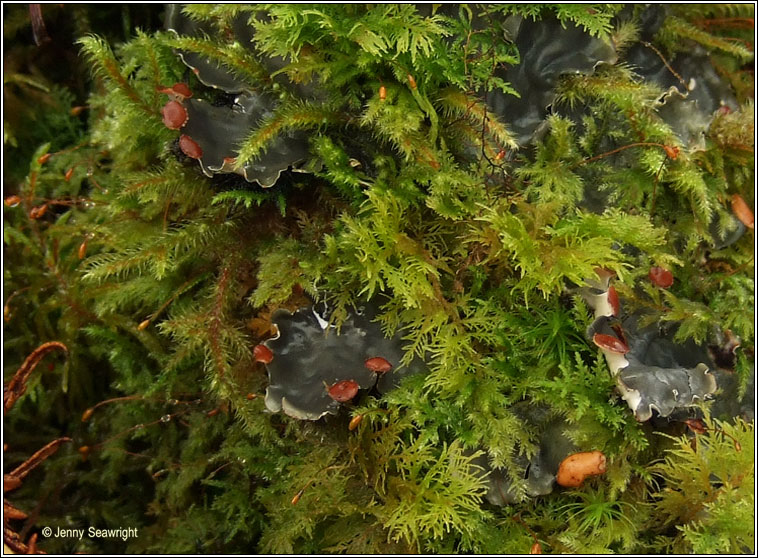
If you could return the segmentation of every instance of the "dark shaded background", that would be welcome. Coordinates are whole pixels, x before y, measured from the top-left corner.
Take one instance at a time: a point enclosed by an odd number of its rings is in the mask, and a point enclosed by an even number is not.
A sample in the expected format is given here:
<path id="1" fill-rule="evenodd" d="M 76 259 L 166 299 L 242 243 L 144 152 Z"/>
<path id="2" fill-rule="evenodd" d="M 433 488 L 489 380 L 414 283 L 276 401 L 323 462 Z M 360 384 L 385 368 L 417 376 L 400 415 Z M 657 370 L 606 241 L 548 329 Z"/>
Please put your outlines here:
<path id="1" fill-rule="evenodd" d="M 116 49 L 139 29 L 149 32 L 162 27 L 164 4 L 39 4 L 44 27 L 32 24 L 29 4 L 11 4 L 3 3 L 3 41 L 4 51 L 3 65 L 4 83 L 3 99 L 4 109 L 4 162 L 3 175 L 5 197 L 15 192 L 14 182 L 24 179 L 28 171 L 29 159 L 41 143 L 52 141 L 50 152 L 71 144 L 83 136 L 88 115 L 86 110 L 80 111 L 78 127 L 57 116 L 62 111 L 86 104 L 91 83 L 90 69 L 86 60 L 81 57 L 77 39 L 88 34 L 96 34 L 104 38 Z"/>

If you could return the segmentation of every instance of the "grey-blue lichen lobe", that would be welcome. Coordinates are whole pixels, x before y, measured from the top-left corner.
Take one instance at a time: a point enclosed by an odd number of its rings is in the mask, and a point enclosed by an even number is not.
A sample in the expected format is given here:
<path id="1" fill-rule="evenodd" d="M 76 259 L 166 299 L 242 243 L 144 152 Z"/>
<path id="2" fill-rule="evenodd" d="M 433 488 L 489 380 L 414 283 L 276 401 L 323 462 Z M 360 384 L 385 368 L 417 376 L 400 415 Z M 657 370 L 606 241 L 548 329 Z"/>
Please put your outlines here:
<path id="1" fill-rule="evenodd" d="M 585 299 L 599 314 L 587 330 L 587 337 L 594 340 L 596 333 L 614 338 L 627 349 L 622 356 L 608 346 L 601 346 L 619 392 L 639 421 L 648 421 L 656 410 L 660 417 L 669 417 L 676 410 L 694 406 L 699 401 L 711 398 L 717 389 L 716 378 L 711 371 L 714 367 L 707 350 L 691 340 L 679 343 L 673 341 L 674 331 L 654 324 L 646 326 L 640 325 L 641 315 L 631 314 L 622 320 L 606 314 L 610 307 L 602 296 L 586 288 L 583 292 Z M 610 287 L 606 286 L 606 298 Z"/>
<path id="2" fill-rule="evenodd" d="M 238 94 L 232 106 L 215 106 L 196 98 L 185 102 L 189 120 L 181 132 L 192 138 L 204 150 L 199 162 L 204 173 L 210 177 L 216 174 L 236 173 L 242 175 L 249 182 L 257 182 L 263 188 L 273 187 L 283 172 L 291 169 L 297 172 L 312 172 L 302 167 L 309 157 L 307 133 L 295 130 L 284 130 L 267 142 L 264 149 L 240 168 L 235 164 L 240 145 L 272 117 L 281 103 L 271 91 L 276 87 L 283 87 L 303 99 L 321 98 L 322 92 L 317 85 L 293 83 L 282 73 L 270 78 L 265 89 L 260 83 L 253 85 L 239 78 L 234 72 L 217 62 L 197 53 L 180 50 L 176 53 L 194 73 L 202 84 L 232 94 Z M 288 64 L 286 59 L 258 54 L 254 48 L 254 28 L 248 20 L 248 15 L 241 14 L 232 20 L 228 32 L 236 43 L 258 60 L 267 73 L 274 74 Z M 219 34 L 212 23 L 195 21 L 185 15 L 180 4 L 170 4 L 166 8 L 165 27 L 179 36 L 197 38 Z"/>
<path id="3" fill-rule="evenodd" d="M 266 392 L 266 407 L 273 412 L 283 411 L 296 419 L 315 420 L 327 414 L 336 414 L 341 406 L 327 394 L 328 387 L 342 380 L 354 380 L 364 391 L 376 387 L 380 393 L 393 388 L 402 377 L 420 371 L 424 365 L 416 359 L 407 366 L 400 365 L 404 354 L 400 336 L 386 338 L 379 325 L 372 320 L 376 313 L 372 307 L 350 313 L 339 329 L 327 323 L 328 318 L 317 313 L 313 307 L 306 307 L 291 313 L 285 310 L 276 311 L 271 319 L 278 329 L 278 336 L 263 343 L 274 353 L 273 361 L 266 365 L 271 383 Z M 366 359 L 381 357 L 392 363 L 392 370 L 383 374 L 377 374 L 366 367 Z"/>
<path id="4" fill-rule="evenodd" d="M 262 121 L 272 116 L 277 102 L 267 94 L 256 92 L 246 92 L 235 98 L 234 106 L 214 106 L 207 102 L 199 99 L 190 99 L 185 102 L 188 120 L 182 131 L 199 144 L 203 151 L 200 161 L 204 173 L 208 176 L 219 173 L 237 172 L 245 177 L 249 182 L 256 181 L 264 188 L 273 187 L 282 172 L 290 167 L 304 161 L 308 156 L 308 144 L 304 134 L 292 131 L 286 132 L 267 143 L 265 154 L 246 163 L 238 171 L 234 170 L 239 146 Z"/>
<path id="5" fill-rule="evenodd" d="M 634 409 L 635 417 L 638 421 L 648 421 L 655 409 L 661 417 L 670 416 L 675 409 L 693 405 L 696 401 L 705 399 L 716 390 L 716 382 L 707 365 L 701 363 L 692 369 L 678 368 L 666 368 L 632 363 L 620 371 L 617 380 L 623 391 L 635 392 L 634 398 L 628 396 L 627 401 L 633 400 L 637 402 Z"/>
<path id="6" fill-rule="evenodd" d="M 176 52 L 185 64 L 194 71 L 199 80 L 205 85 L 232 93 L 240 92 L 245 89 L 245 83 L 220 64 L 211 60 L 197 53 L 181 50 Z M 181 4 L 168 4 L 166 8 L 165 21 L 164 25 L 167 30 L 175 33 L 180 36 L 199 37 L 214 35 L 217 31 L 210 24 L 192 20 L 183 14 Z"/>
<path id="7" fill-rule="evenodd" d="M 524 415 L 524 420 L 537 431 L 539 438 L 539 445 L 535 454 L 530 459 L 522 452 L 512 462 L 524 471 L 523 478 L 514 479 L 504 469 L 492 467 L 486 454 L 476 457 L 472 462 L 479 467 L 487 477 L 488 489 L 485 498 L 491 505 L 502 506 L 517 503 L 525 498 L 543 496 L 551 493 L 555 486 L 556 477 L 561 461 L 571 454 L 577 451 L 577 447 L 566 435 L 567 424 L 562 418 L 545 420 L 543 409 L 537 406 L 533 409 L 527 409 Z"/>
<path id="8" fill-rule="evenodd" d="M 486 101 L 492 111 L 506 122 L 516 138 L 518 144 L 523 146 L 529 144 L 548 113 L 548 108 L 556 96 L 555 88 L 559 78 L 567 74 L 591 74 L 599 63 L 615 63 L 618 56 L 609 41 L 591 36 L 575 25 L 547 19 L 537 22 L 525 19 L 512 26 L 516 45 L 521 56 L 520 64 L 507 69 L 499 69 L 494 73 L 509 83 L 521 96 L 507 95 L 496 89 L 486 94 Z"/>

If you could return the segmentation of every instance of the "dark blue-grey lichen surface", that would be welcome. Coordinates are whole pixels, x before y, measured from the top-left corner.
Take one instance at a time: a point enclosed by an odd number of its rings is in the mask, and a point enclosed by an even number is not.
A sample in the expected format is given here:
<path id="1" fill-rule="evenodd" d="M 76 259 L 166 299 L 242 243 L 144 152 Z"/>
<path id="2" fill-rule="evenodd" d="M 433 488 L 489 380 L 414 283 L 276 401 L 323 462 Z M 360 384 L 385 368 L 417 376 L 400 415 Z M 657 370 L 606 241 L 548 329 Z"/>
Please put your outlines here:
<path id="1" fill-rule="evenodd" d="M 699 400 L 712 399 L 711 412 L 713 416 L 723 418 L 739 416 L 748 421 L 754 419 L 752 386 L 741 396 L 735 372 L 727 366 L 719 365 L 713 351 L 721 344 L 718 335 L 714 335 L 714 343 L 709 345 L 699 344 L 690 339 L 683 342 L 673 341 L 677 328 L 677 324 L 638 326 L 638 316 L 630 316 L 622 322 L 623 330 L 630 343 L 630 352 L 626 355 L 631 365 L 620 372 L 618 380 L 631 389 L 638 390 L 641 377 L 645 382 L 645 388 L 641 392 L 644 396 L 638 405 L 639 412 L 648 415 L 653 408 L 663 417 L 684 416 L 688 407 Z M 749 382 L 754 385 L 754 369 Z M 738 339 L 731 352 L 739 346 Z M 655 389 L 663 390 L 655 395 Z"/>
<path id="2" fill-rule="evenodd" d="M 751 409 L 754 399 L 749 395 L 740 395 L 734 371 L 719 366 L 709 348 L 690 339 L 683 342 L 674 341 L 677 324 L 656 325 L 641 325 L 642 316 L 633 312 L 622 319 L 609 314 L 610 305 L 592 290 L 585 289 L 585 300 L 596 310 L 596 318 L 587 331 L 587 338 L 592 339 L 598 334 L 612 337 L 627 347 L 628 351 L 623 354 L 601 347 L 619 392 L 639 421 L 650 421 L 656 411 L 658 417 L 671 417 L 686 416 L 688 410 L 700 401 L 716 398 L 713 408 L 715 416 L 727 415 L 732 416 L 740 415 L 749 421 L 754 414 Z M 717 340 L 715 345 L 727 345 L 731 354 L 739 344 L 739 339 L 726 342 Z M 611 286 L 606 285 L 606 294 Z"/>
<path id="3" fill-rule="evenodd" d="M 182 60 L 195 74 L 203 85 L 223 90 L 228 93 L 239 93 L 245 89 L 245 83 L 220 64 L 211 60 L 199 54 L 187 51 L 178 50 L 177 53 Z M 180 36 L 199 37 L 216 35 L 218 31 L 209 24 L 192 20 L 184 15 L 182 11 L 183 5 L 179 4 L 167 4 L 164 25 L 167 30 L 175 33 Z M 249 42 L 249 37 L 241 41 L 245 43 Z M 247 26 L 240 26 L 241 29 Z"/>
<path id="4" fill-rule="evenodd" d="M 313 306 L 302 308 L 293 313 L 283 310 L 277 310 L 271 318 L 279 334 L 263 343 L 274 353 L 273 360 L 266 365 L 270 382 L 266 392 L 265 402 L 268 409 L 273 412 L 283 411 L 291 417 L 303 420 L 316 420 L 327 414 L 336 414 L 341 404 L 330 397 L 327 391 L 329 387 L 340 381 L 349 380 L 355 381 L 363 391 L 375 388 L 381 393 L 393 388 L 403 377 L 423 370 L 423 364 L 417 359 L 406 366 L 400 365 L 404 354 L 400 334 L 387 339 L 378 324 L 373 321 L 375 310 L 373 306 L 369 305 L 350 313 L 339 329 L 328 324 L 328 318 L 319 314 Z M 381 356 L 393 366 L 391 370 L 380 375 L 366 368 L 366 360 Z"/>
<path id="5" fill-rule="evenodd" d="M 686 149 L 695 150 L 705 150 L 705 135 L 716 111 L 723 106 L 736 111 L 738 107 L 736 99 L 728 86 L 717 73 L 710 60 L 707 52 L 701 47 L 695 47 L 685 55 L 679 54 L 667 65 L 658 53 L 647 43 L 638 43 L 630 48 L 625 57 L 626 63 L 647 82 L 654 83 L 664 90 L 657 113 L 673 130 Z"/>
<path id="6" fill-rule="evenodd" d="M 514 464 L 524 470 L 523 479 L 515 480 L 503 469 L 491 466 L 487 455 L 481 455 L 472 461 L 487 475 L 488 489 L 485 499 L 492 505 L 501 506 L 516 503 L 527 497 L 543 496 L 552 493 L 556 483 L 556 476 L 561 462 L 567 457 L 577 451 L 577 446 L 567 437 L 566 432 L 569 426 L 563 419 L 551 416 L 540 406 L 518 406 L 516 411 L 520 418 L 534 430 L 539 440 L 538 448 L 535 454 L 529 459 L 523 452 L 514 458 Z"/>
<path id="7" fill-rule="evenodd" d="M 701 46 L 695 45 L 688 52 L 675 55 L 671 60 L 664 61 L 662 54 L 650 43 L 665 19 L 668 7 L 652 4 L 640 9 L 640 39 L 625 50 L 621 61 L 646 83 L 659 87 L 662 93 L 656 113 L 674 132 L 685 149 L 700 150 L 705 148 L 705 135 L 716 111 L 722 107 L 737 109 L 738 103 L 729 85 L 719 75 L 710 60 L 709 53 Z M 617 17 L 619 22 L 631 17 L 634 7 L 628 5 Z M 613 149 L 613 145 L 606 145 L 606 149 Z"/>
<path id="8" fill-rule="evenodd" d="M 609 41 L 591 36 L 573 24 L 546 19 L 538 22 L 513 16 L 508 25 L 512 30 L 521 59 L 519 64 L 507 69 L 499 69 L 494 73 L 509 83 L 521 96 L 507 95 L 497 89 L 486 94 L 487 103 L 494 113 L 506 123 L 516 138 L 518 144 L 524 146 L 531 142 L 548 112 L 548 108 L 555 98 L 555 87 L 559 78 L 567 74 L 591 74 L 599 64 L 616 62 L 617 54 Z"/>
<path id="9" fill-rule="evenodd" d="M 209 177 L 214 174 L 236 172 L 250 182 L 257 181 L 261 187 L 267 188 L 273 186 L 283 171 L 291 167 L 296 171 L 301 170 L 295 166 L 307 160 L 308 154 L 308 142 L 302 133 L 289 131 L 277 137 L 268 144 L 266 152 L 262 157 L 247 162 L 239 171 L 235 170 L 236 158 L 236 148 L 262 120 L 272 115 L 276 103 L 270 96 L 260 92 L 244 92 L 236 97 L 232 106 L 214 106 L 202 99 L 190 99 L 185 102 L 188 116 L 187 124 L 183 127 L 183 132 L 193 138 L 204 151 L 200 161 L 202 170 Z"/>
<path id="10" fill-rule="evenodd" d="M 201 99 L 190 99 L 186 104 L 189 120 L 181 132 L 192 138 L 204 151 L 199 161 L 204 174 L 210 177 L 216 174 L 236 173 L 242 175 L 249 182 L 256 182 L 265 189 L 274 185 L 282 173 L 290 169 L 296 172 L 310 172 L 302 166 L 309 157 L 307 135 L 298 131 L 285 131 L 267 144 L 264 151 L 241 168 L 237 168 L 236 159 L 240 144 L 260 127 L 267 118 L 272 117 L 280 103 L 276 96 L 260 87 L 254 88 L 222 65 L 197 53 L 179 50 L 177 54 L 204 85 L 236 95 L 232 106 L 214 106 Z M 248 24 L 249 13 L 242 13 L 233 20 L 228 32 L 241 47 L 257 57 L 265 70 L 272 75 L 287 63 L 279 57 L 258 56 L 253 47 L 253 27 Z M 200 38 L 206 35 L 218 34 L 218 30 L 208 23 L 194 21 L 185 15 L 180 4 L 169 4 L 166 10 L 165 27 L 179 36 Z M 285 87 L 296 95 L 312 98 L 318 95 L 317 89 L 310 85 L 292 84 L 282 73 L 271 82 L 272 87 Z"/>

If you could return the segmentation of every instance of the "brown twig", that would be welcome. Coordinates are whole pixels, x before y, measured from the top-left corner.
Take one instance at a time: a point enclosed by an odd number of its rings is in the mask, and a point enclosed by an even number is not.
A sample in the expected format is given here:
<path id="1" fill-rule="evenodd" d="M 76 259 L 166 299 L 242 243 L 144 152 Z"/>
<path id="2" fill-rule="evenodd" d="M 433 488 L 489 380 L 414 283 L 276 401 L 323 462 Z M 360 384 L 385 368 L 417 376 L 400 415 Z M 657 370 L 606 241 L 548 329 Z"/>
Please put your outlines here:
<path id="1" fill-rule="evenodd" d="M 61 444 L 72 441 L 72 439 L 67 437 L 62 437 L 49 443 L 35 453 L 10 473 L 10 476 L 20 480 L 24 478 L 30 472 L 35 468 L 43 461 L 56 452 Z"/>
<path id="2" fill-rule="evenodd" d="M 34 41 L 37 46 L 39 46 L 50 41 L 51 40 L 47 32 L 43 17 L 42 18 L 41 3 L 29 4 L 29 13 L 31 22 Z"/>
<path id="3" fill-rule="evenodd" d="M 65 353 L 69 352 L 67 348 L 62 342 L 52 341 L 41 345 L 28 356 L 16 372 L 4 391 L 4 414 L 8 412 L 19 398 L 26 392 L 26 384 L 31 373 L 45 356 L 50 352 L 54 350 L 59 349 Z"/>
<path id="4" fill-rule="evenodd" d="M 139 400 L 145 399 L 144 397 L 139 395 L 131 395 L 129 396 L 124 396 L 112 398 L 105 400 L 99 402 L 93 406 L 85 410 L 82 416 L 82 422 L 87 422 L 91 417 L 95 410 L 99 407 L 106 404 L 122 401 Z"/>
<path id="5" fill-rule="evenodd" d="M 732 17 L 728 18 L 699 19 L 693 20 L 693 24 L 705 27 L 714 26 L 723 26 L 735 28 L 750 29 L 754 28 L 754 18 L 749 18 Z"/>
<path id="6" fill-rule="evenodd" d="M 617 148 L 607 152 L 605 152 L 587 159 L 584 159 L 571 165 L 569 169 L 595 161 L 609 156 L 633 147 L 659 147 L 666 151 L 667 146 L 659 143 L 651 142 L 637 142 L 629 144 Z"/>
<path id="7" fill-rule="evenodd" d="M 648 42 L 644 41 L 641 43 L 652 50 L 657 54 L 671 74 L 675 76 L 679 81 L 685 89 L 686 91 L 690 91 L 690 89 L 685 82 L 681 76 L 674 70 L 666 59 L 663 55 L 655 46 Z"/>

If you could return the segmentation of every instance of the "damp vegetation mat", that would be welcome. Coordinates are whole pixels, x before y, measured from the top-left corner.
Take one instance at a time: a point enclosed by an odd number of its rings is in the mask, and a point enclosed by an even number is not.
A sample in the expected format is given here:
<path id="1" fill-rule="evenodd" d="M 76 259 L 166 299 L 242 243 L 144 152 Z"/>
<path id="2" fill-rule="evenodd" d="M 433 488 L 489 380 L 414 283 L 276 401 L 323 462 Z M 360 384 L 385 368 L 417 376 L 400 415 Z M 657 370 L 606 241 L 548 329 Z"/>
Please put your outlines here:
<path id="1" fill-rule="evenodd" d="M 68 554 L 754 554 L 755 301 L 754 4 L 3 4 L 4 552 Z"/>

